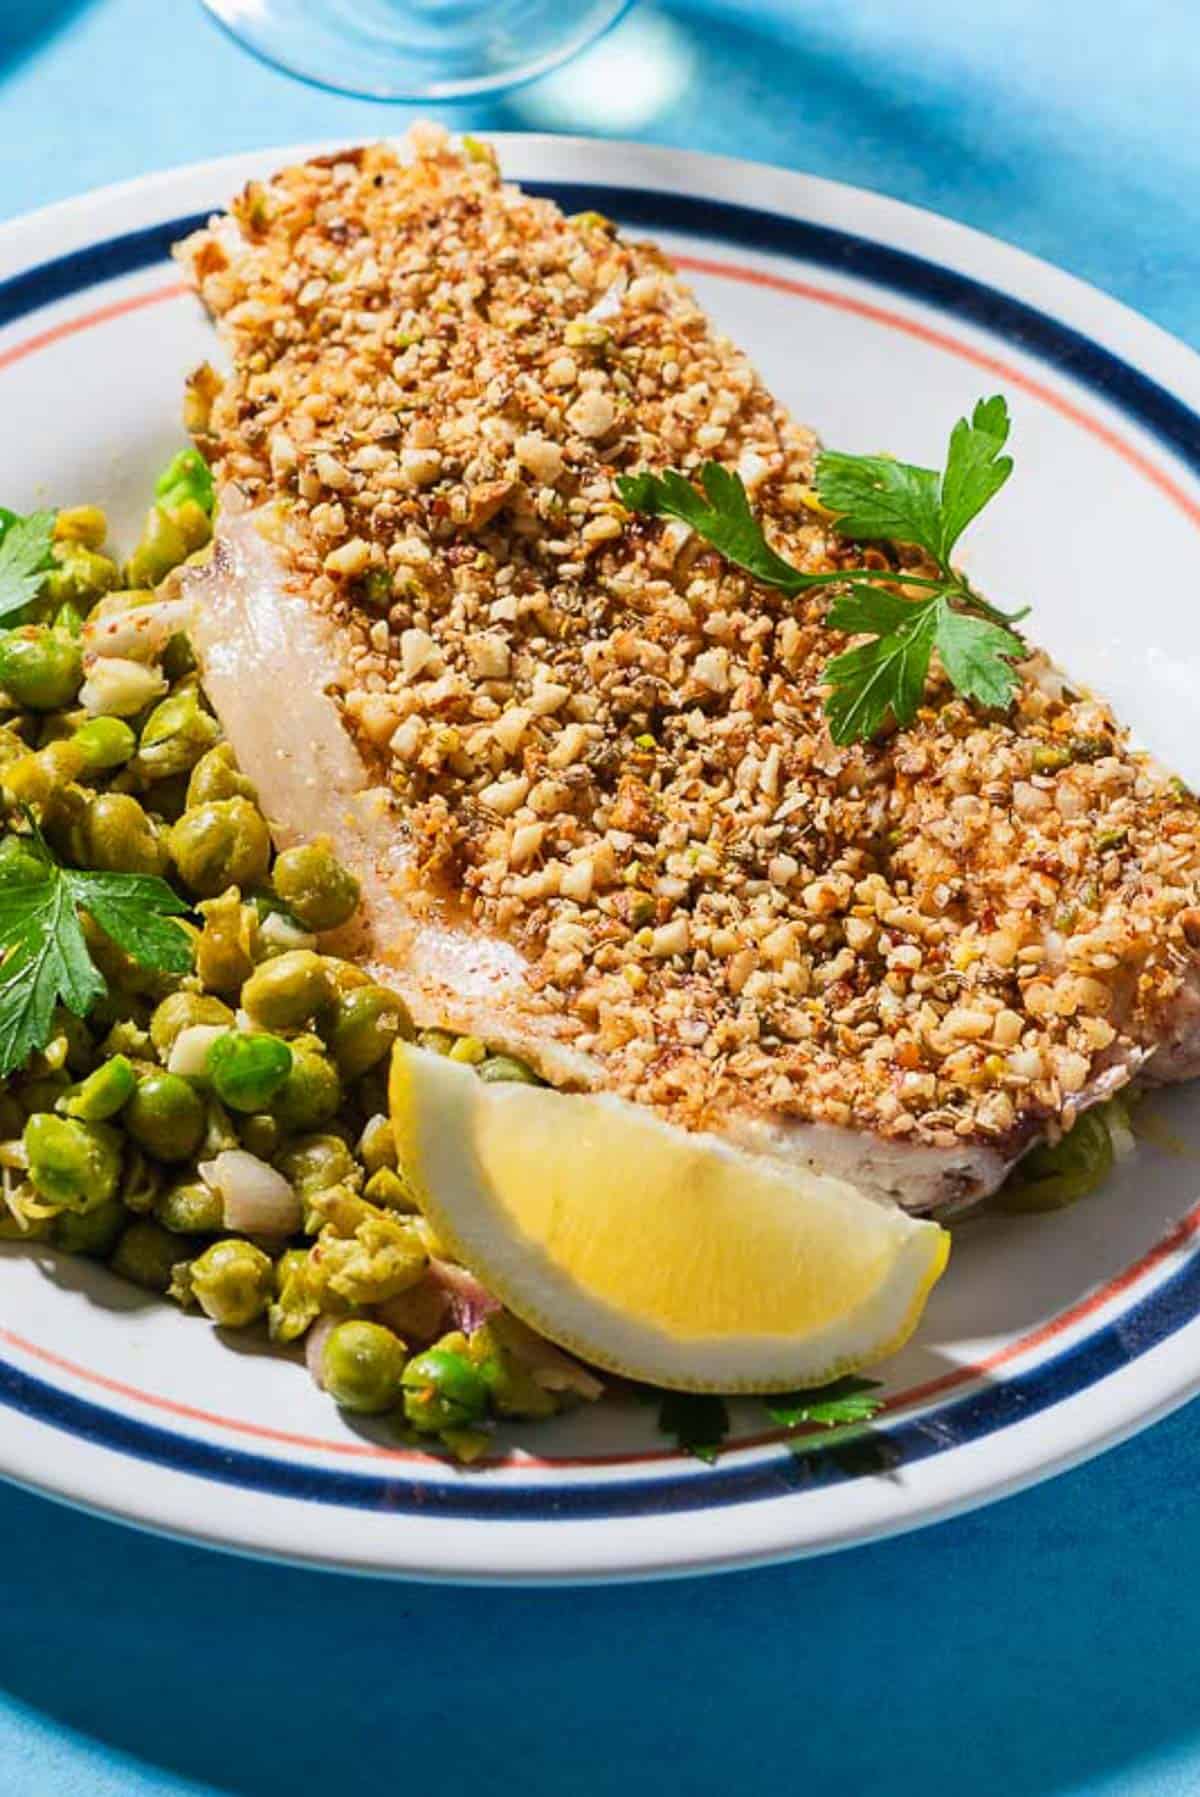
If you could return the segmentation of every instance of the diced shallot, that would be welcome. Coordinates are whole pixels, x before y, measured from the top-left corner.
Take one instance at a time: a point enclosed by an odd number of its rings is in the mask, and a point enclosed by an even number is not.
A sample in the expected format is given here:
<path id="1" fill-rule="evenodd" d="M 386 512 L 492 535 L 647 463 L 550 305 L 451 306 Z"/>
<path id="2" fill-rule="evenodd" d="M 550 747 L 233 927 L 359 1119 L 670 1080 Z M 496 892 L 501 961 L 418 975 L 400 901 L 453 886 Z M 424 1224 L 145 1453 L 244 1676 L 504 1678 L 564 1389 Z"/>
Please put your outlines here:
<path id="1" fill-rule="evenodd" d="M 96 617 L 85 625 L 83 635 L 84 653 L 90 657 L 127 659 L 143 663 L 157 660 L 171 637 L 186 630 L 195 612 L 195 602 L 190 598 L 157 601 Z"/>
<path id="2" fill-rule="evenodd" d="M 244 1149 L 225 1149 L 211 1160 L 200 1163 L 199 1171 L 204 1182 L 221 1196 L 225 1226 L 233 1231 L 253 1235 L 286 1236 L 300 1229 L 303 1214 L 300 1200 L 291 1185 L 275 1168 Z"/>
<path id="3" fill-rule="evenodd" d="M 521 1363 L 537 1385 L 550 1392 L 570 1391 L 588 1401 L 595 1401 L 604 1394 L 604 1383 L 586 1368 L 509 1312 L 505 1313 L 493 1324 L 500 1339 Z"/>
<path id="4" fill-rule="evenodd" d="M 168 683 L 160 669 L 129 658 L 114 656 L 97 657 L 87 664 L 87 677 L 79 693 L 79 703 L 92 716 L 132 717 L 167 691 Z"/>
<path id="5" fill-rule="evenodd" d="M 457 1328 L 470 1335 L 500 1309 L 500 1303 L 473 1274 L 459 1265 L 436 1258 L 430 1258 L 429 1276 L 445 1292 Z"/>
<path id="6" fill-rule="evenodd" d="M 171 1049 L 168 1061 L 168 1071 L 189 1079 L 201 1078 L 205 1074 L 208 1051 L 217 1038 L 228 1033 L 226 1026 L 219 1024 L 199 1024 L 186 1027 L 177 1035 Z"/>
<path id="7" fill-rule="evenodd" d="M 319 1317 L 306 1334 L 304 1346 L 306 1365 L 315 1383 L 320 1389 L 324 1390 L 323 1364 L 325 1346 L 330 1333 L 336 1326 L 339 1319 L 328 1315 Z"/>

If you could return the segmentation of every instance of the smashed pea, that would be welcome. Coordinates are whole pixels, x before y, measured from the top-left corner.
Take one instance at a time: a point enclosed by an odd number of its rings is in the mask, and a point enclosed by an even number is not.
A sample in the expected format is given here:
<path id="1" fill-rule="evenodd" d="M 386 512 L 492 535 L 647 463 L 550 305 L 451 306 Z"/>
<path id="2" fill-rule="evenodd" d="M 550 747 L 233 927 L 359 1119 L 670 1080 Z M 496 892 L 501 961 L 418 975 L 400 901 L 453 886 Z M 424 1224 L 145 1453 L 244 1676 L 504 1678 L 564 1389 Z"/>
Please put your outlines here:
<path id="1" fill-rule="evenodd" d="M 37 833 L 64 868 L 105 874 L 110 903 L 148 877 L 168 884 L 186 907 L 179 924 L 195 950 L 192 966 L 148 965 L 81 907 L 82 942 L 105 986 L 82 1018 L 60 1002 L 39 1050 L 0 1092 L 0 1131 L 13 1186 L 0 1210 L 0 1236 L 106 1261 L 116 1275 L 231 1329 L 263 1326 L 274 1343 L 295 1343 L 320 1323 L 309 1361 L 331 1398 L 349 1412 L 386 1416 L 467 1462 L 485 1450 L 494 1418 L 548 1416 L 559 1401 L 538 1386 L 497 1326 L 445 1336 L 453 1311 L 436 1241 L 399 1166 L 388 1109 L 387 1064 L 392 1044 L 415 1033 L 403 1001 L 350 959 L 320 952 L 324 935 L 353 925 L 362 898 L 358 880 L 326 836 L 275 849 L 258 797 L 208 704 L 186 636 L 156 636 L 154 607 L 176 590 L 159 584 L 212 540 L 213 485 L 203 457 L 186 449 L 160 475 L 141 538 L 125 559 L 109 546 L 108 520 L 97 506 L 64 507 L 56 515 L 33 598 L 0 629 L 0 693 L 10 705 L 0 729 L 0 894 L 45 881 Z M 240 1227 L 255 1212 L 253 1178 L 235 1236 L 211 1161 L 233 1149 L 258 1162 L 265 1196 L 302 1224 L 286 1239 Z M 525 1064 L 475 1038 L 424 1030 L 421 1040 L 491 1080 L 537 1078 Z M 219 383 L 209 370 L 194 392 L 196 421 Z M 365 583 L 381 605 L 393 596 L 384 573 Z M 0 507 L 0 540 L 15 520 Z"/>
<path id="2" fill-rule="evenodd" d="M 394 1408 L 401 1400 L 403 1393 L 402 1381 L 406 1365 L 405 1343 L 389 1329 L 371 1320 L 349 1319 L 336 1325 L 329 1333 L 324 1344 L 321 1361 L 321 1378 L 325 1389 L 341 1408 L 364 1414 L 377 1414 Z"/>
<path id="3" fill-rule="evenodd" d="M 47 1201 L 76 1211 L 85 1211 L 108 1201 L 116 1192 L 121 1166 L 121 1135 L 103 1122 L 88 1122 L 39 1110 L 30 1115 L 23 1130 L 23 1143 L 28 1162 L 29 1178 L 37 1192 Z"/>
<path id="4" fill-rule="evenodd" d="M 180 1076 L 164 1071 L 148 1073 L 139 1080 L 123 1112 L 123 1124 L 128 1134 L 148 1153 L 158 1160 L 170 1163 L 185 1161 L 195 1153 L 203 1137 L 205 1126 L 205 1111 L 202 1099 L 190 1083 Z"/>
<path id="5" fill-rule="evenodd" d="M 209 1318 L 218 1325 L 234 1328 L 246 1327 L 265 1313 L 273 1293 L 274 1267 L 270 1257 L 252 1242 L 231 1236 L 214 1244 L 191 1262 L 186 1275 L 186 1284 L 191 1296 Z"/>
<path id="6" fill-rule="evenodd" d="M 218 1097 L 231 1110 L 247 1113 L 259 1112 L 267 1108 L 286 1083 L 294 1065 L 293 1051 L 284 1040 L 271 1034 L 231 1031 L 216 1038 L 207 1051 L 206 1072 Z"/>

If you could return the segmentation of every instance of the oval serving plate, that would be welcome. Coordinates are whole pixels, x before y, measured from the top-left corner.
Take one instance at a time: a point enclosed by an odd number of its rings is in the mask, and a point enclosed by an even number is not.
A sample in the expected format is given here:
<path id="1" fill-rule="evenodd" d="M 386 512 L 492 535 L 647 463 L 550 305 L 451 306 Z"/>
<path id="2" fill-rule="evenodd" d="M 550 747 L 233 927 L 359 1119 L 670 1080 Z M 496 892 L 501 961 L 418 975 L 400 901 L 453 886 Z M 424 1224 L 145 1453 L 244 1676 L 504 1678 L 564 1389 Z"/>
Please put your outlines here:
<path id="1" fill-rule="evenodd" d="M 727 1567 L 834 1548 L 919 1525 L 1010 1491 L 1087 1457 L 1185 1401 L 1200 1385 L 1200 1106 L 1186 1087 L 1150 1100 L 1151 1131 L 1099 1196 L 1059 1215 L 970 1219 L 957 1229 L 952 1264 L 912 1345 L 888 1366 L 877 1453 L 794 1457 L 751 1403 L 735 1406 L 732 1443 L 713 1468 L 678 1454 L 655 1431 L 653 1411 L 623 1400 L 506 1437 L 495 1462 L 465 1473 L 343 1419 L 292 1361 L 219 1334 L 83 1262 L 0 1248 L 0 1471 L 45 1492 L 131 1521 L 244 1551 L 406 1576 L 521 1581 L 606 1579 Z M 1105 692 L 1148 744 L 1189 778 L 1200 776 L 1194 719 L 1200 682 L 1200 616 L 1186 571 L 1200 569 L 1200 358 L 1115 302 L 1022 253 L 934 216 L 864 192 L 751 164 L 616 143 L 516 136 L 499 143 L 505 171 L 573 210 L 591 206 L 667 246 L 710 308 L 798 416 L 843 449 L 883 448 L 938 466 L 948 425 L 979 395 L 1003 389 L 1012 404 L 1016 477 L 970 538 L 970 572 L 1004 604 L 1034 602 L 1033 634 L 1080 679 Z M 211 351 L 209 328 L 168 261 L 169 245 L 241 185 L 305 151 L 280 149 L 218 161 L 102 191 L 11 223 L 0 230 L 0 502 L 15 507 L 100 500 L 128 539 L 157 468 L 179 443 L 182 374 Z"/>

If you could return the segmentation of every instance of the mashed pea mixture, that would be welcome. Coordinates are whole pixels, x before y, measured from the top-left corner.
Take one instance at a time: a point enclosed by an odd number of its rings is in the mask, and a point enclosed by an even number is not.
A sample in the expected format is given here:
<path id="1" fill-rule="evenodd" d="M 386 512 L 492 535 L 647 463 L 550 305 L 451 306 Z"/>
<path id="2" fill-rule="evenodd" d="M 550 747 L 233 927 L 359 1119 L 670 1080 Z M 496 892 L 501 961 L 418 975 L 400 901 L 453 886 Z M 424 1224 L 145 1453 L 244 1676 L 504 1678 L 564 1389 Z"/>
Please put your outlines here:
<path id="1" fill-rule="evenodd" d="M 184 635 L 173 636 L 154 660 L 117 656 L 85 666 L 84 623 L 109 618 L 132 622 L 181 562 L 208 553 L 214 496 L 206 465 L 189 449 L 162 474 L 142 537 L 123 564 L 108 547 L 105 514 L 89 505 L 28 521 L 0 510 L 0 586 L 8 600 L 0 634 L 0 946 L 0 1055 L 9 1074 L 0 1091 L 0 1240 L 49 1246 L 106 1261 L 114 1272 L 226 1330 L 265 1329 L 280 1347 L 302 1346 L 315 1380 L 347 1411 L 390 1416 L 402 1432 L 470 1461 L 486 1451 L 496 1417 L 542 1418 L 600 1387 L 499 1308 L 466 1270 L 449 1261 L 413 1202 L 387 1116 L 386 1073 L 392 1043 L 415 1034 L 403 1002 L 350 961 L 324 951 L 324 936 L 353 922 L 358 882 L 321 839 L 275 853 L 268 825 L 207 703 Z M 422 1031 L 422 1044 L 472 1065 L 485 1080 L 534 1080 L 528 1067 L 469 1038 Z"/>

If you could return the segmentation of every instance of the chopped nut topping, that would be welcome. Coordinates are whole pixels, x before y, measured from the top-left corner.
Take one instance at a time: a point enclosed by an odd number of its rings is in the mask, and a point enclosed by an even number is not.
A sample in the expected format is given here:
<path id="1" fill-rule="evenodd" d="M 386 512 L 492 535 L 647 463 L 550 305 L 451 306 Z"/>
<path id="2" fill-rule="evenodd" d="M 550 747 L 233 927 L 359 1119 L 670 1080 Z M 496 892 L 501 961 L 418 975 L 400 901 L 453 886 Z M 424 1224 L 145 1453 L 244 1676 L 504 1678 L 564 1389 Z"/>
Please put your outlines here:
<path id="1" fill-rule="evenodd" d="M 221 220 L 183 247 L 195 285 L 228 334 L 234 372 L 204 397 L 202 440 L 219 476 L 269 513 L 296 590 L 332 622 L 342 664 L 337 697 L 416 854 L 414 905 L 439 906 L 449 886 L 469 927 L 517 945 L 544 1004 L 599 1064 L 605 1083 L 691 1125 L 746 1110 L 873 1129 L 900 1140 L 952 1145 L 972 1136 L 1014 1149 L 1154 1035 L 1200 955 L 1200 813 L 1194 800 L 1129 743 L 1108 710 L 1033 656 L 1015 706 L 1004 718 L 971 709 L 934 670 L 915 725 L 868 745 L 834 746 L 823 721 L 820 671 L 840 640 L 824 626 L 827 595 L 790 599 L 759 587 L 680 526 L 625 514 L 615 476 L 640 467 L 696 470 L 710 453 L 741 472 L 774 546 L 804 569 L 835 569 L 856 556 L 812 503 L 813 436 L 790 420 L 653 249 L 504 186 L 488 157 L 461 157 L 427 127 L 404 163 L 385 146 L 285 170 L 261 189 L 252 232 Z"/>

